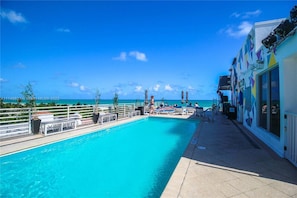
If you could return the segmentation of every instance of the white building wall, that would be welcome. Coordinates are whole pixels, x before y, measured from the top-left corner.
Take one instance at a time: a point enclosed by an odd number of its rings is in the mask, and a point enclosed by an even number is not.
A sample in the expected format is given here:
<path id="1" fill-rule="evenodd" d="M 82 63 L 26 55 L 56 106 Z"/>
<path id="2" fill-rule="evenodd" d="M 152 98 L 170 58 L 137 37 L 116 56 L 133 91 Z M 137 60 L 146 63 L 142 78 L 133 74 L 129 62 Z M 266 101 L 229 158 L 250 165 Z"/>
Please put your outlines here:
<path id="1" fill-rule="evenodd" d="M 245 42 L 236 57 L 236 63 L 232 65 L 232 75 L 236 76 L 231 83 L 234 85 L 234 90 L 230 93 L 239 101 L 240 90 L 244 93 L 243 98 L 243 105 L 237 104 L 238 115 L 237 117 L 240 122 L 262 141 L 266 144 L 281 157 L 284 157 L 284 111 L 292 111 L 297 113 L 297 42 L 297 33 L 284 41 L 274 50 L 269 51 L 262 45 L 261 41 L 269 35 L 284 19 L 279 19 L 265 22 L 256 23 L 254 27 L 249 34 Z M 258 76 L 262 73 L 279 65 L 280 85 L 280 137 L 273 134 L 260 127 L 258 123 L 258 105 L 259 101 L 258 84 Z M 263 68 L 258 67 L 257 60 L 263 60 L 264 62 Z M 244 86 L 239 82 L 244 81 Z"/>
<path id="2" fill-rule="evenodd" d="M 281 85 L 279 86 L 283 88 L 281 94 L 284 98 L 281 102 L 283 107 L 282 112 L 289 111 L 295 113 L 297 113 L 297 38 L 296 33 L 295 35 L 288 38 L 277 48 L 277 56 L 280 61 L 279 60 L 280 70 L 280 79 Z"/>
<path id="3" fill-rule="evenodd" d="M 262 45 L 262 40 L 268 36 L 273 30 L 274 29 L 281 23 L 281 21 L 285 20 L 285 18 L 281 18 L 283 19 L 269 20 L 271 21 L 259 22 L 255 23 L 254 27 L 255 29 L 255 51 L 258 51 Z"/>

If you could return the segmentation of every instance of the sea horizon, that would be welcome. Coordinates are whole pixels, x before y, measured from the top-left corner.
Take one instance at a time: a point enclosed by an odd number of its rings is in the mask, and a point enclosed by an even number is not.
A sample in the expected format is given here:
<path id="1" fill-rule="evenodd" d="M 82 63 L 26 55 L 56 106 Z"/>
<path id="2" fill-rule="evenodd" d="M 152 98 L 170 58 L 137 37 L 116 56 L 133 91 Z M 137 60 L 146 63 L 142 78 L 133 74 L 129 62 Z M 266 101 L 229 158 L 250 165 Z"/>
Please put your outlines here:
<path id="1" fill-rule="evenodd" d="M 95 99 L 37 99 L 36 102 L 38 104 L 44 103 L 45 104 L 53 103 L 57 105 L 92 105 L 96 104 Z M 198 99 L 188 100 L 187 104 L 185 99 L 183 103 L 181 103 L 183 102 L 179 99 L 155 99 L 156 104 L 163 103 L 169 105 L 187 105 L 191 104 L 193 105 L 197 102 L 200 106 L 205 107 L 209 107 L 213 105 L 211 104 L 217 104 L 218 100 L 217 99 L 207 100 L 200 100 Z M 134 103 L 138 105 L 142 105 L 144 103 L 144 99 L 119 99 L 118 102 L 119 104 L 130 103 Z M 99 104 L 100 105 L 104 105 L 113 104 L 113 99 L 100 99 Z M 17 103 L 17 99 L 4 99 L 3 103 Z M 24 103 L 27 101 L 22 99 L 20 103 Z M 149 103 L 149 98 L 148 101 Z"/>

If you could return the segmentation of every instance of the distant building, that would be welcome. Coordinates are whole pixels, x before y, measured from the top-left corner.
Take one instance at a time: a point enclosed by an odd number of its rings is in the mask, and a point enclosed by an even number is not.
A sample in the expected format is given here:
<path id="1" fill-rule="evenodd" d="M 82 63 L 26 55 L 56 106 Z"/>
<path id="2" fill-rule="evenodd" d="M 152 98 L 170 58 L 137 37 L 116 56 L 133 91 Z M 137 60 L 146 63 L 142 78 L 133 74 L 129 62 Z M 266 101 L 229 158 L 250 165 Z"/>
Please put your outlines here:
<path id="1" fill-rule="evenodd" d="M 254 26 L 248 35 L 242 47 L 234 59 L 230 71 L 230 76 L 231 104 L 237 107 L 237 120 L 240 122 L 256 136 L 280 156 L 288 159 L 297 167 L 297 15 L 297 5 L 291 11 L 288 18 L 267 21 L 255 23 Z"/>

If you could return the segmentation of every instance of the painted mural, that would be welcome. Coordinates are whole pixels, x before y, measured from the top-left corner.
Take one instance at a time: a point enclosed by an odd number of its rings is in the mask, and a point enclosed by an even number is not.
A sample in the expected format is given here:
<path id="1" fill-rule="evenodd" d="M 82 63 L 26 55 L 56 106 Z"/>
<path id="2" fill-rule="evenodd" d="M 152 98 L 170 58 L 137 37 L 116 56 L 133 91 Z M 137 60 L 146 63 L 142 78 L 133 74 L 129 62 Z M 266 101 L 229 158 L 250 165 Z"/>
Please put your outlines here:
<path id="1" fill-rule="evenodd" d="M 232 104 L 237 106 L 238 120 L 244 122 L 248 126 L 256 125 L 257 98 L 256 91 L 256 75 L 259 69 L 264 69 L 272 66 L 277 63 L 275 56 L 275 51 L 268 52 L 262 45 L 256 52 L 255 45 L 255 38 L 254 30 L 252 30 L 247 37 L 245 42 L 240 50 L 238 54 L 234 59 L 232 63 L 232 85 L 231 96 Z"/>
<path id="2" fill-rule="evenodd" d="M 296 81 L 295 75 L 296 69 L 295 65 L 297 54 L 296 48 L 297 36 L 297 6 L 295 6 L 290 13 L 290 18 L 285 20 L 279 19 L 256 23 L 246 38 L 243 44 L 234 58 L 230 69 L 231 73 L 231 104 L 237 107 L 237 121 L 241 122 L 246 128 L 280 156 L 285 157 L 297 164 L 295 158 L 292 160 L 292 152 L 296 153 L 297 151 L 294 146 L 297 142 L 291 141 L 292 134 L 295 132 L 292 128 L 289 133 L 288 127 L 292 122 L 288 126 L 288 112 L 296 112 L 295 103 L 297 95 L 290 91 L 295 89 Z"/>

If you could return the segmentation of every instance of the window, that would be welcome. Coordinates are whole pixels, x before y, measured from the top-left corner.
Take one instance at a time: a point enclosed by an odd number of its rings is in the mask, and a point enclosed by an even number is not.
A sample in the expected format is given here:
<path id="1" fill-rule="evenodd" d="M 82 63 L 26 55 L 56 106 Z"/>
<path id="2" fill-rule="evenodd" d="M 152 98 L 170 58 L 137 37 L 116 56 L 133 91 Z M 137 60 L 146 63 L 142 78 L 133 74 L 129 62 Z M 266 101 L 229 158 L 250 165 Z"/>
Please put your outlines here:
<path id="1" fill-rule="evenodd" d="M 271 70 L 270 70 L 259 76 L 259 112 L 259 126 L 274 134 L 279 137 L 280 135 L 280 107 L 279 84 L 279 68 L 277 67 Z"/>
<path id="2" fill-rule="evenodd" d="M 259 79 L 260 87 L 260 126 L 265 129 L 267 129 L 267 103 L 268 105 L 267 98 L 268 94 L 267 89 L 267 73 L 266 73 L 262 75 L 261 75 Z"/>
<path id="3" fill-rule="evenodd" d="M 275 134 L 275 135 L 280 136 L 280 104 L 279 85 L 279 70 L 278 68 L 276 69 L 271 70 L 270 75 L 271 82 L 270 85 L 270 105 L 271 112 L 270 110 L 270 131 Z"/>

